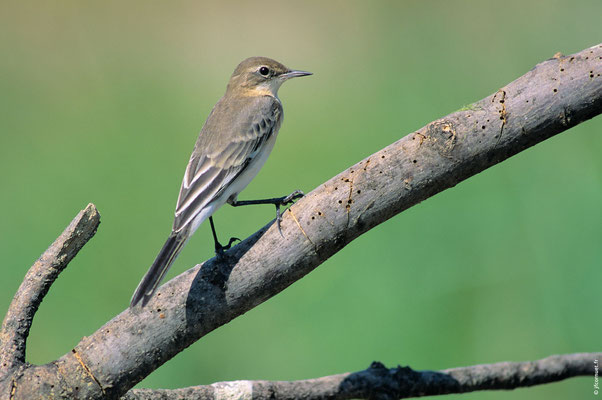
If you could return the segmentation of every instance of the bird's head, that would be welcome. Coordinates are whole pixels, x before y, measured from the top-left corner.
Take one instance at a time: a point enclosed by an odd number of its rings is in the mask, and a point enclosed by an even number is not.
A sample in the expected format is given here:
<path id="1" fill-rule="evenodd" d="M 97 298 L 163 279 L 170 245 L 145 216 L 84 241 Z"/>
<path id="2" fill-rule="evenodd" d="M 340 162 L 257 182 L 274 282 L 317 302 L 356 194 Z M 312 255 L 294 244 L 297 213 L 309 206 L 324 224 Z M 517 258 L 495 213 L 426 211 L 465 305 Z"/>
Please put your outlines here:
<path id="1" fill-rule="evenodd" d="M 252 94 L 261 94 L 277 96 L 277 92 L 283 82 L 291 78 L 310 75 L 313 73 L 296 70 L 292 70 L 280 63 L 272 59 L 264 57 L 251 57 L 241 62 L 237 67 L 232 75 L 228 84 L 228 91 L 236 91 L 249 92 Z"/>

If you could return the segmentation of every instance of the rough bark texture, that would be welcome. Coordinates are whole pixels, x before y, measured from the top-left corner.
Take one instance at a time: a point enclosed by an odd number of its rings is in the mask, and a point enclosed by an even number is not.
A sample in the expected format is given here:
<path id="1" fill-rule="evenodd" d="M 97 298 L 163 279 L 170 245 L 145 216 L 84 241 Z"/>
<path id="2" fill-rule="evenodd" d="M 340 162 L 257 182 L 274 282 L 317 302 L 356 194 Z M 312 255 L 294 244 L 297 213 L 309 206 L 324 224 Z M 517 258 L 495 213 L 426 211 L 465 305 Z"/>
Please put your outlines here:
<path id="1" fill-rule="evenodd" d="M 0 332 L 0 364 L 2 368 L 0 372 L 0 378 L 7 371 L 23 363 L 25 359 L 26 340 L 28 336 L 34 316 L 42 300 L 58 276 L 79 251 L 95 233 L 100 221 L 100 216 L 95 207 L 91 203 L 79 213 L 65 230 L 55 241 L 40 257 L 29 270 L 13 299 L 2 325 Z"/>
<path id="2" fill-rule="evenodd" d="M 10 364 L 9 380 L 0 381 L 0 394 L 18 399 L 48 398 L 117 398 L 165 362 L 201 337 L 273 296 L 311 271 L 358 236 L 402 211 L 523 150 L 602 112 L 602 44 L 569 56 L 558 56 L 540 64 L 523 76 L 470 107 L 433 122 L 365 159 L 315 189 L 286 212 L 282 224 L 283 238 L 272 222 L 229 251 L 222 260 L 209 259 L 163 285 L 145 309 L 127 309 L 90 336 L 82 339 L 70 353 L 47 365 L 33 366 L 21 363 L 22 355 Z"/>
<path id="3" fill-rule="evenodd" d="M 392 400 L 396 399 L 470 392 L 480 390 L 502 389 L 506 390 L 552 382 L 580 375 L 593 375 L 594 360 L 600 360 L 602 353 L 583 353 L 577 354 L 551 356 L 537 361 L 511 363 L 507 362 L 450 369 L 439 371 L 415 371 L 408 367 L 386 368 L 381 363 L 375 362 L 366 370 L 354 373 L 348 373 L 300 381 L 243 381 L 221 382 L 206 386 L 200 386 L 171 390 L 133 389 L 122 398 L 128 400 L 174 400 L 178 399 L 223 400 L 245 399 L 252 400 L 331 400 L 364 399 Z"/>

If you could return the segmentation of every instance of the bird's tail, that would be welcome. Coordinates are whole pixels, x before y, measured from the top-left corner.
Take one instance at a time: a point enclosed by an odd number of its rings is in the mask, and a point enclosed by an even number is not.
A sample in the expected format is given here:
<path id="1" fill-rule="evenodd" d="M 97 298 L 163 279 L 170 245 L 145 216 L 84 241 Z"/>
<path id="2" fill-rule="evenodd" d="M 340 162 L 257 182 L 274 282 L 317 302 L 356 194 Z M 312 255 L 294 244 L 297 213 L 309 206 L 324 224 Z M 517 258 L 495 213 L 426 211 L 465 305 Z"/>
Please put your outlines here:
<path id="1" fill-rule="evenodd" d="M 130 307 L 133 307 L 142 300 L 141 306 L 144 307 L 148 302 L 152 296 L 184 245 L 186 243 L 187 235 L 180 233 L 172 232 L 163 246 L 152 265 L 139 284 L 131 300 Z"/>

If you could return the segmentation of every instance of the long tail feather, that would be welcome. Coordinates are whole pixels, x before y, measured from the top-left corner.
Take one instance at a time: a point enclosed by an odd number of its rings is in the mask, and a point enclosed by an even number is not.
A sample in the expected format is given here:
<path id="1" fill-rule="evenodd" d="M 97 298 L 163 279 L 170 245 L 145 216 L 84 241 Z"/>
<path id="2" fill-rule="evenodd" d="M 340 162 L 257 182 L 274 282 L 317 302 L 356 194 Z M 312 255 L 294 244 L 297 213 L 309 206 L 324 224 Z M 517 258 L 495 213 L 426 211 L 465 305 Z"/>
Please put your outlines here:
<path id="1" fill-rule="evenodd" d="M 134 307 L 142 300 L 141 306 L 144 307 L 151 298 L 165 275 L 181 250 L 186 241 L 186 236 L 172 232 L 163 246 L 152 265 L 139 284 L 131 300 L 130 307 Z"/>

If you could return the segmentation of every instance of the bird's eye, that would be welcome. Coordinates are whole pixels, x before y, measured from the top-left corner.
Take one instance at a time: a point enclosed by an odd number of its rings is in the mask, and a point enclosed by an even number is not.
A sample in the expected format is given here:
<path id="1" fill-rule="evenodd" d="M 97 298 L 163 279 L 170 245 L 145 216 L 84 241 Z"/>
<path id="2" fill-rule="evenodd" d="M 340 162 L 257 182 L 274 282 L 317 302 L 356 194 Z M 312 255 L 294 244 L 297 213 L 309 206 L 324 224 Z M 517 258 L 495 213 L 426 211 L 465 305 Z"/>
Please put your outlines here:
<path id="1" fill-rule="evenodd" d="M 259 70 L 259 73 L 264 76 L 268 76 L 270 72 L 269 68 L 265 66 L 261 66 Z"/>

